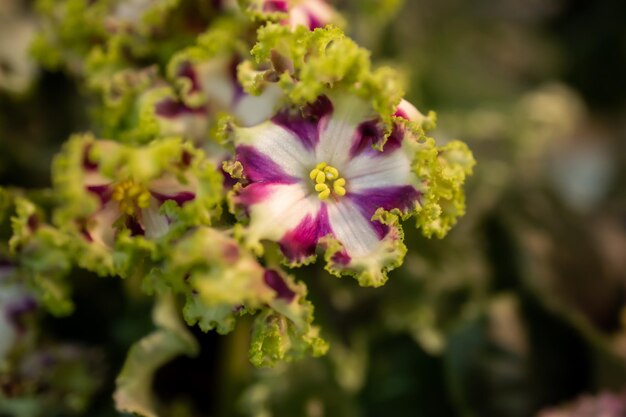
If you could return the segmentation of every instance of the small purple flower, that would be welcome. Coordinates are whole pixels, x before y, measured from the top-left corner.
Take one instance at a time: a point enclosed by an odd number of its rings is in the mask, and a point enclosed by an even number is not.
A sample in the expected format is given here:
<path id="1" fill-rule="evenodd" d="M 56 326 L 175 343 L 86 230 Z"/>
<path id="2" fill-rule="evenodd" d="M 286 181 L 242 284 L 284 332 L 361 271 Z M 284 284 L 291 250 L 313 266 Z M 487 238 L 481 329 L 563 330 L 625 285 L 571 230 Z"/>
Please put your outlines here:
<path id="1" fill-rule="evenodd" d="M 242 208 L 251 220 L 245 234 L 247 241 L 253 244 L 263 239 L 277 242 L 288 261 L 293 264 L 306 263 L 312 259 L 318 245 L 330 237 L 341 244 L 341 250 L 335 251 L 331 258 L 332 269 L 364 269 L 380 271 L 393 264 L 404 252 L 395 252 L 403 237 L 398 229 L 379 218 L 380 210 L 405 216 L 414 212 L 420 202 L 419 182 L 411 167 L 414 141 L 406 138 L 404 127 L 396 123 L 382 150 L 376 150 L 373 146 L 381 146 L 385 136 L 381 121 L 362 100 L 349 96 L 339 96 L 333 99 L 321 97 L 301 113 L 279 112 L 269 121 L 251 128 L 235 128 L 236 160 L 243 167 L 244 185 L 234 197 L 234 202 Z"/>
<path id="2" fill-rule="evenodd" d="M 37 309 L 37 303 L 33 295 L 28 292 L 21 284 L 15 282 L 10 278 L 13 276 L 14 266 L 3 267 L 6 278 L 0 279 L 0 363 L 6 354 L 24 335 L 27 329 L 23 320 L 23 317 Z"/>

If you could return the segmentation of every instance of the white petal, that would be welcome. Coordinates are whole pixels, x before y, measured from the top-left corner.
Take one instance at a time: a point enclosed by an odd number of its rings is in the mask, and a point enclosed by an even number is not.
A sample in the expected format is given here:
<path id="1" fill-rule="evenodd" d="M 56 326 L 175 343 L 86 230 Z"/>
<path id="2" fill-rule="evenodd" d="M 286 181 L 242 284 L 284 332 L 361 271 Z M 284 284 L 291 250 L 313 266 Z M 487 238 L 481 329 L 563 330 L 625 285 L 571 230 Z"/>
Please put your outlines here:
<path id="1" fill-rule="evenodd" d="M 269 84 L 259 96 L 255 96 L 246 94 L 235 106 L 234 113 L 237 120 L 242 126 L 246 127 L 255 125 L 268 119 L 274 114 L 276 106 L 283 96 L 282 90 L 274 84 Z"/>
<path id="2" fill-rule="evenodd" d="M 116 231 L 113 224 L 120 216 L 121 214 L 118 207 L 118 203 L 114 201 L 109 201 L 102 209 L 95 213 L 91 219 L 93 226 L 88 230 L 89 234 L 93 241 L 109 248 L 114 247 Z"/>
<path id="3" fill-rule="evenodd" d="M 298 183 L 289 185 L 279 184 L 266 184 L 269 195 L 264 200 L 249 207 L 250 223 L 247 236 L 250 240 L 255 241 L 263 239 L 278 241 L 290 230 L 298 226 L 307 215 L 315 216 L 320 208 L 321 202 L 315 193 L 311 192 L 306 185 Z"/>
<path id="4" fill-rule="evenodd" d="M 154 198 L 151 197 L 149 207 L 141 210 L 141 215 L 142 225 L 144 229 L 146 238 L 150 239 L 154 239 L 162 237 L 168 232 L 169 226 L 166 216 L 159 213 L 159 202 Z"/>
<path id="5" fill-rule="evenodd" d="M 283 171 L 289 175 L 300 178 L 308 178 L 308 173 L 316 164 L 315 156 L 313 152 L 305 148 L 300 140 L 294 134 L 282 127 L 272 122 L 267 122 L 250 128 L 237 128 L 235 137 L 238 145 L 247 145 L 266 156 L 276 163 Z"/>
<path id="6" fill-rule="evenodd" d="M 335 204 L 328 204 L 329 221 L 334 234 L 338 241 L 342 243 L 344 248 L 349 255 L 354 258 L 358 258 L 372 254 L 380 246 L 381 242 L 372 226 L 370 221 L 360 214 L 357 207 L 346 198 Z"/>
<path id="7" fill-rule="evenodd" d="M 171 174 L 166 174 L 148 183 L 150 190 L 160 194 L 169 196 L 173 196 L 179 193 L 185 192 L 189 192 L 196 193 L 196 188 L 195 183 L 196 181 L 193 177 L 190 182 L 186 184 L 181 184 L 177 177 Z"/>
<path id="8" fill-rule="evenodd" d="M 405 153 L 399 149 L 387 155 L 382 155 L 362 154 L 349 161 L 345 168 L 341 173 L 347 181 L 347 188 L 349 192 L 358 192 L 364 189 L 407 185 L 411 184 L 413 177 L 409 160 Z"/>
<path id="9" fill-rule="evenodd" d="M 84 173 L 84 185 L 87 187 L 92 187 L 109 185 L 112 183 L 111 179 L 105 177 L 97 170 L 86 170 Z"/>
<path id="10" fill-rule="evenodd" d="M 230 60 L 222 59 L 215 59 L 198 65 L 198 71 L 201 82 L 202 89 L 209 102 L 215 103 L 223 109 L 230 109 L 233 103 L 235 96 L 234 80 L 229 72 Z"/>
<path id="11" fill-rule="evenodd" d="M 326 121 L 326 126 L 321 126 L 320 138 L 319 142 L 316 149 L 317 156 L 319 161 L 324 161 L 337 168 L 341 171 L 349 159 L 349 154 L 355 139 L 356 131 L 359 124 L 373 118 L 374 114 L 369 104 L 355 96 L 345 95 L 330 98 L 333 105 L 333 111 L 331 116 Z M 320 121 L 320 126 L 325 122 Z"/>

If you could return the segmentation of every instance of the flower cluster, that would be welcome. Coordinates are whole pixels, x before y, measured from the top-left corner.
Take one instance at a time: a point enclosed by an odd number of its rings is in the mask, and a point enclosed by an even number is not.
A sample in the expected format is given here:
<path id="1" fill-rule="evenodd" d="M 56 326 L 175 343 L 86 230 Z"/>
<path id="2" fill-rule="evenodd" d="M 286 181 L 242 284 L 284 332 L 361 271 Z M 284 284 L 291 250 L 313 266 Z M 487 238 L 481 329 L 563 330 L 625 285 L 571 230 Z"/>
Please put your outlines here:
<path id="1" fill-rule="evenodd" d="M 463 185 L 475 162 L 464 143 L 452 140 L 440 146 L 427 134 L 434 126 L 434 114 L 424 115 L 406 100 L 392 68 L 373 68 L 368 52 L 342 33 L 340 15 L 322 0 L 184 2 L 173 0 L 153 1 L 40 1 L 43 28 L 32 49 L 44 66 L 62 68 L 83 81 L 96 104 L 93 133 L 76 134 L 69 139 L 53 163 L 53 192 L 44 209 L 23 196 L 6 193 L 7 212 L 13 213 L 12 256 L 30 272 L 37 296 L 57 315 L 71 312 L 71 286 L 61 277 L 74 265 L 104 276 L 120 276 L 138 280 L 143 291 L 157 298 L 154 320 L 159 329 L 136 344 L 118 381 L 117 404 L 120 409 L 151 416 L 149 387 L 133 378 L 138 361 L 143 361 L 142 378 L 179 353 L 194 355 L 198 347 L 176 314 L 205 331 L 231 332 L 239 316 L 254 315 L 249 359 L 259 367 L 309 354 L 322 355 L 328 346 L 313 323 L 313 309 L 298 267 L 315 262 L 322 254 L 328 271 L 335 276 L 353 275 L 362 286 L 383 286 L 389 271 L 401 265 L 406 251 L 402 222 L 412 218 L 425 236 L 443 237 L 464 211 Z M 40 262 L 43 252 L 56 257 L 53 263 Z"/>

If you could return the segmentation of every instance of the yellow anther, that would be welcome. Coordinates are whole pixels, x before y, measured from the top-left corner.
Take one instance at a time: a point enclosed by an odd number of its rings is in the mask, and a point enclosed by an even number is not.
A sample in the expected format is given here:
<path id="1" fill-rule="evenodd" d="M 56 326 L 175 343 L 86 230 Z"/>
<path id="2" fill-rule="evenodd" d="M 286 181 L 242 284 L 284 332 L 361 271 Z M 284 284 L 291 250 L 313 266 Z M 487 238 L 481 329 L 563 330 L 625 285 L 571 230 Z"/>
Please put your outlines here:
<path id="1" fill-rule="evenodd" d="M 130 216 L 135 214 L 140 209 L 147 208 L 150 202 L 151 194 L 145 187 L 130 180 L 127 180 L 117 183 L 111 195 L 111 198 L 119 203 L 119 210 L 124 213 Z"/>
<path id="2" fill-rule="evenodd" d="M 321 200 L 325 200 L 329 198 L 331 191 L 328 187 L 327 189 L 319 193 L 318 196 Z"/>
<path id="3" fill-rule="evenodd" d="M 326 167 L 324 170 L 326 177 L 329 180 L 333 180 L 339 177 L 339 173 L 337 169 L 333 167 Z"/>
<path id="4" fill-rule="evenodd" d="M 333 182 L 334 187 L 340 186 L 338 187 L 344 187 L 346 183 L 346 180 L 344 178 L 340 178 L 336 180 Z"/>
<path id="5" fill-rule="evenodd" d="M 320 174 L 320 170 L 316 168 L 311 171 L 309 177 L 310 175 L 310 179 L 315 180 L 318 174 L 319 172 Z"/>
<path id="6" fill-rule="evenodd" d="M 316 192 L 322 192 L 330 188 L 325 184 L 316 184 L 314 188 Z"/>
<path id="7" fill-rule="evenodd" d="M 341 179 L 343 183 L 342 185 L 339 180 L 335 181 L 333 185 L 333 191 L 339 196 L 344 196 L 346 193 L 346 189 L 344 188 L 345 180 Z"/>
<path id="8" fill-rule="evenodd" d="M 314 188 L 321 200 L 327 200 L 332 194 L 336 197 L 341 197 L 346 195 L 346 191 L 345 187 L 346 183 L 345 179 L 340 177 L 338 169 L 324 162 L 321 162 L 310 172 L 309 176 L 314 182 Z M 327 182 L 327 181 L 332 182 L 332 188 Z"/>

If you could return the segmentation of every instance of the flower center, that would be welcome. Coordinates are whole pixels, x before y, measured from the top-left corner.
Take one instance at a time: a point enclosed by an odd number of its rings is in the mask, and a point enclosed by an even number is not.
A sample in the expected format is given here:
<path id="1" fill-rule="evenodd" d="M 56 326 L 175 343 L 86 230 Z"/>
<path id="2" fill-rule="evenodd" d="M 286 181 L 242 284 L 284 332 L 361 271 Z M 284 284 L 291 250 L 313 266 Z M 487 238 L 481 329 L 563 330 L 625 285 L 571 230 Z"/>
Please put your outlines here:
<path id="1" fill-rule="evenodd" d="M 344 196 L 346 193 L 345 184 L 346 186 L 346 180 L 340 177 L 339 172 L 335 167 L 329 165 L 325 162 L 321 162 L 310 172 L 309 176 L 314 182 L 314 188 L 317 193 L 318 191 L 318 197 L 322 200 L 328 199 L 332 193 L 339 197 Z M 332 188 L 328 185 L 332 183 Z"/>
<path id="2" fill-rule="evenodd" d="M 140 209 L 147 208 L 148 206 L 151 195 L 147 188 L 130 180 L 126 180 L 115 184 L 111 199 L 118 202 L 120 211 L 130 216 L 136 213 Z"/>

